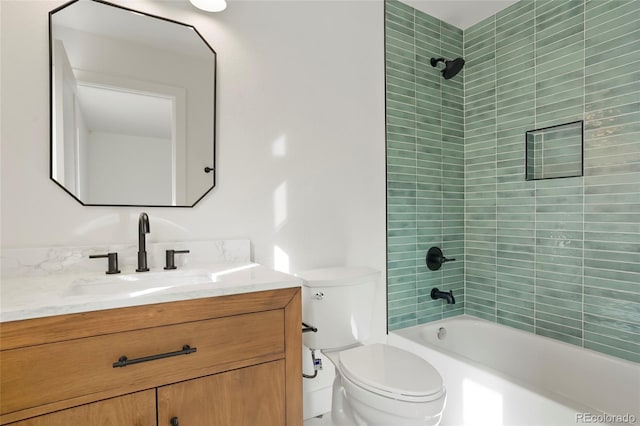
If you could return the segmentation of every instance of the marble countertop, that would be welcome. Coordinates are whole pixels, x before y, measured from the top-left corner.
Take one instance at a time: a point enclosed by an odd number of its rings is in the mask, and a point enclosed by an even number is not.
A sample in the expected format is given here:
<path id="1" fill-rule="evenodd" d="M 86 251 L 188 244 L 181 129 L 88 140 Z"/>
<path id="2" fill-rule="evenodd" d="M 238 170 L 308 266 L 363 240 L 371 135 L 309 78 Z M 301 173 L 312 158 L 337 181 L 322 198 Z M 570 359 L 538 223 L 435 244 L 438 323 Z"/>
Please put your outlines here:
<path id="1" fill-rule="evenodd" d="M 167 302 L 295 287 L 301 286 L 301 279 L 251 262 L 213 264 L 195 265 L 173 271 L 160 270 L 141 273 L 126 273 L 110 275 L 88 272 L 68 274 L 56 274 L 39 277 L 16 277 L 3 279 L 0 290 L 0 322 L 11 321 L 66 314 Z"/>

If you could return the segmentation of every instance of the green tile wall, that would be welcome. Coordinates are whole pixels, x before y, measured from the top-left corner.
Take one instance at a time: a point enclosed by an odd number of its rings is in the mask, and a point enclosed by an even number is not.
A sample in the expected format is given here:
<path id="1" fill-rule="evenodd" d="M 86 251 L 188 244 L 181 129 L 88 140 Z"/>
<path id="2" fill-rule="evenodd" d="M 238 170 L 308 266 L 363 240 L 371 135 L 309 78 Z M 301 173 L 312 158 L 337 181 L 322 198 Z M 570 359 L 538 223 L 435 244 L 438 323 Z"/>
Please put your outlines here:
<path id="1" fill-rule="evenodd" d="M 464 44 L 467 63 L 465 74 L 465 175 L 466 313 L 631 360 L 640 361 L 640 169 L 640 1 L 610 0 L 525 0 L 464 31 Z M 524 131 L 584 119 L 584 177 L 524 181 Z"/>
<path id="2" fill-rule="evenodd" d="M 464 301 L 463 251 L 464 247 L 464 167 L 463 160 L 464 124 L 463 105 L 464 99 L 462 73 L 451 80 L 443 80 L 438 70 L 429 64 L 430 57 L 454 58 L 462 56 L 463 46 L 462 31 L 397 1 L 386 1 L 385 6 L 385 30 L 387 110 L 387 205 L 388 261 L 388 323 L 391 330 L 463 313 Z M 441 246 L 446 256 L 457 259 L 436 272 L 427 269 L 425 263 L 426 252 L 430 246 Z M 457 303 L 448 306 L 439 301 L 430 300 L 429 292 L 434 286 L 446 291 L 453 290 Z"/>
<path id="3" fill-rule="evenodd" d="M 466 313 L 640 363 L 640 17 L 640 0 L 523 0 L 463 32 L 396 1 L 386 1 L 387 104 L 389 328 L 393 330 L 450 315 Z M 525 131 L 578 120 L 584 120 L 584 177 L 525 181 Z M 467 61 L 463 73 L 446 82 L 425 61 L 437 52 L 452 59 L 462 54 Z M 436 244 L 459 261 L 434 274 L 424 268 L 423 258 L 429 246 Z M 452 308 L 426 299 L 426 291 L 434 286 L 452 289 L 461 303 Z"/>

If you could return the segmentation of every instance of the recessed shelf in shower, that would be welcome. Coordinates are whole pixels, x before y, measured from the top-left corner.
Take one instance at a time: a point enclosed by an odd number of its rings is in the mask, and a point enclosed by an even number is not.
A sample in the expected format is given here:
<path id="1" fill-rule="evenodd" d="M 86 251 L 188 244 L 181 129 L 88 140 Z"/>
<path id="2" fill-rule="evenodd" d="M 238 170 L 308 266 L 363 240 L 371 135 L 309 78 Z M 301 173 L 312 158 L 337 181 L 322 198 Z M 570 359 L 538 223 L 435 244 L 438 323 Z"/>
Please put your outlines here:
<path id="1" fill-rule="evenodd" d="M 527 131 L 525 139 L 526 180 L 534 180 L 567 177 L 576 177 L 583 176 L 583 120 Z"/>

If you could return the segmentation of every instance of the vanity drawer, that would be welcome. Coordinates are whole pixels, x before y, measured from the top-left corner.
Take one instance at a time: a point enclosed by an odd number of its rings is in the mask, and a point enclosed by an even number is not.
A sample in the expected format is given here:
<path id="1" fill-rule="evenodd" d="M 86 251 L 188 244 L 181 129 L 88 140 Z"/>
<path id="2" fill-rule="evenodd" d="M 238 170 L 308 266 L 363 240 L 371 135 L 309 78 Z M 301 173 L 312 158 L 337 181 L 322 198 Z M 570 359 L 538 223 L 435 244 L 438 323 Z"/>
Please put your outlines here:
<path id="1" fill-rule="evenodd" d="M 0 367 L 1 411 L 3 415 L 13 412 L 66 400 L 87 402 L 87 398 L 99 399 L 110 396 L 150 388 L 275 359 L 284 358 L 284 310 L 279 309 L 207 320 L 197 321 L 85 338 L 8 350 L 0 352 Z M 195 348 L 196 352 L 156 359 L 116 368 L 112 365 L 124 356 L 131 360 L 180 351 L 186 345 Z"/>

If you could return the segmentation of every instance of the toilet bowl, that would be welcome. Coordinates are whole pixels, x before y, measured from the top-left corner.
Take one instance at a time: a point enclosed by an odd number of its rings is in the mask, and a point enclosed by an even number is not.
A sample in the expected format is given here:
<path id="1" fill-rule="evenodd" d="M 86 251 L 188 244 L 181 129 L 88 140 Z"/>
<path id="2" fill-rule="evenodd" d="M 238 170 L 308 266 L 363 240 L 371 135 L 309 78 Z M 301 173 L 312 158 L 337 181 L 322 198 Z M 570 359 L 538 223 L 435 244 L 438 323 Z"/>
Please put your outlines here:
<path id="1" fill-rule="evenodd" d="M 338 406 L 332 407 L 332 420 L 336 426 L 356 425 L 379 426 L 415 426 L 436 425 L 440 422 L 446 399 L 446 394 L 440 374 L 427 362 L 419 357 L 399 348 L 383 344 L 371 344 L 340 351 L 329 351 L 324 353 L 336 367 L 333 404 Z"/>
<path id="2" fill-rule="evenodd" d="M 446 401 L 446 394 L 440 374 L 425 360 L 402 349 L 381 343 L 363 344 L 369 335 L 375 289 L 380 273 L 370 268 L 338 267 L 303 272 L 296 275 L 303 279 L 303 321 L 316 327 L 317 333 L 305 333 L 303 337 L 304 345 L 311 349 L 320 350 L 334 365 L 336 374 L 333 386 L 331 416 L 333 423 L 338 426 L 423 426 L 439 424 Z"/>

